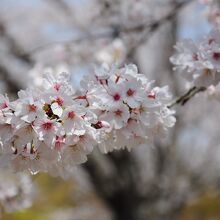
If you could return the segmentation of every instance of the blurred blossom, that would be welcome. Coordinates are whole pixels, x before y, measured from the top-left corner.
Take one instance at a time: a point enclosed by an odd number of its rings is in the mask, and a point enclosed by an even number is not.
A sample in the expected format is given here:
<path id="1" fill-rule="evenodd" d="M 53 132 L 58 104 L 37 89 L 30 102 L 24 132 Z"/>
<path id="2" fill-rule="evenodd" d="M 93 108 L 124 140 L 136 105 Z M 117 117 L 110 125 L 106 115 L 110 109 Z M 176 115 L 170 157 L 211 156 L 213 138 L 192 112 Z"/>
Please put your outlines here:
<path id="1" fill-rule="evenodd" d="M 206 5 L 207 5 L 208 9 L 207 10 L 207 15 L 210 22 L 217 25 L 220 24 L 220 1 L 218 0 L 200 0 L 200 2 Z"/>
<path id="2" fill-rule="evenodd" d="M 31 180 L 30 176 L 26 174 L 22 173 L 16 173 L 18 174 L 13 173 L 9 170 L 1 169 L 0 176 L 0 205 L 3 210 L 7 212 L 12 212 L 26 208 L 29 208 L 32 204 L 32 202 L 34 194 L 34 187 Z"/>
<path id="3" fill-rule="evenodd" d="M 215 86 L 210 86 L 207 90 L 207 94 L 209 99 L 213 99 L 219 101 L 220 101 L 220 83 L 219 83 Z"/>
<path id="4" fill-rule="evenodd" d="M 205 86 L 216 85 L 220 80 L 220 67 L 219 63 L 220 57 L 220 52 L 219 48 L 220 44 L 220 29 L 213 29 L 204 39 L 197 43 L 196 43 L 191 40 L 185 40 L 181 42 L 177 43 L 176 47 L 177 53 L 169 59 L 174 65 L 174 69 L 180 70 L 184 78 L 185 78 L 189 81 L 194 83 L 194 85 L 199 86 Z"/>
<path id="5" fill-rule="evenodd" d="M 118 64 L 122 64 L 124 61 L 126 57 L 126 48 L 123 41 L 120 39 L 115 39 L 115 40 L 105 47 L 101 49 L 95 54 L 96 58 L 99 63 L 106 63 L 110 65 L 114 64 L 114 63 Z"/>
<path id="6" fill-rule="evenodd" d="M 29 72 L 28 76 L 29 78 L 29 83 L 31 83 L 35 86 L 42 89 L 44 80 L 43 76 L 46 74 L 52 74 L 56 77 L 57 76 L 61 73 L 67 73 L 69 72 L 69 68 L 67 64 L 63 63 L 59 63 L 52 67 L 47 67 L 43 64 L 41 63 L 37 63 Z"/>

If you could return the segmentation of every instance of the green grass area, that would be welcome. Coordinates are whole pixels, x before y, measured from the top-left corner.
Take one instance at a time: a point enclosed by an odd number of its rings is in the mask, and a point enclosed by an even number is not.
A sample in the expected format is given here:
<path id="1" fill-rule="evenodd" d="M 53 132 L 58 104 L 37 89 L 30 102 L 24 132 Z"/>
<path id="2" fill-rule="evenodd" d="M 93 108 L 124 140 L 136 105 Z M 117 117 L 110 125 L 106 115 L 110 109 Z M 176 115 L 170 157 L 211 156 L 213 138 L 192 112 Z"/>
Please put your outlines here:
<path id="1" fill-rule="evenodd" d="M 63 208 L 74 207 L 73 192 L 74 192 L 75 184 L 73 180 L 65 181 L 60 178 L 53 178 L 46 174 L 40 174 L 35 176 L 33 181 L 38 187 L 36 194 L 36 198 L 32 207 L 15 213 L 5 213 L 2 219 L 7 220 L 39 220 L 46 219 L 49 214 L 58 208 Z"/>
<path id="2" fill-rule="evenodd" d="M 219 220 L 220 218 L 220 193 L 218 192 L 212 191 L 206 193 L 196 200 L 189 203 L 181 212 L 179 220 Z"/>

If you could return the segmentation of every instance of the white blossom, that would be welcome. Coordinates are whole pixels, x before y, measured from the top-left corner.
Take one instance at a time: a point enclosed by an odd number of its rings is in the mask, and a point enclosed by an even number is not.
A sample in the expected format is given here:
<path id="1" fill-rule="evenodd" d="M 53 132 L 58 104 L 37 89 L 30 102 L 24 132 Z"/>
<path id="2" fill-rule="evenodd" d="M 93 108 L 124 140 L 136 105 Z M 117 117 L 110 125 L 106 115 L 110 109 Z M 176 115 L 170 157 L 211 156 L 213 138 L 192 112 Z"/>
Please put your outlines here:
<path id="1" fill-rule="evenodd" d="M 206 5 L 207 5 L 207 15 L 210 22 L 215 24 L 219 24 L 220 22 L 220 4 L 219 0 L 200 0 L 200 2 Z"/>
<path id="2" fill-rule="evenodd" d="M 205 38 L 200 41 L 196 43 L 191 40 L 185 40 L 181 42 L 177 43 L 176 47 L 177 53 L 170 58 L 171 62 L 175 65 L 174 69 L 180 70 L 180 71 L 185 78 L 192 83 L 197 86 L 203 86 L 207 87 L 211 85 L 216 85 L 220 80 L 220 52 L 219 48 L 220 44 L 220 29 L 213 29 Z"/>
<path id="3" fill-rule="evenodd" d="M 34 186 L 31 181 L 30 177 L 26 174 L 22 173 L 14 174 L 11 171 L 7 170 L 2 170 L 1 168 L 0 177 L 0 205 L 3 210 L 7 212 L 12 212 L 26 208 L 29 208 L 32 204 L 32 202 L 34 194 Z"/>
<path id="4" fill-rule="evenodd" d="M 0 158 L 2 167 L 10 167 L 15 171 L 29 170 L 34 174 L 40 171 L 45 172 L 50 172 L 60 165 L 65 166 L 76 165 L 87 161 L 87 156 L 92 150 L 95 144 L 98 133 L 91 123 L 90 118 L 93 113 L 89 114 L 89 109 L 79 105 L 74 99 L 74 91 L 70 83 L 70 78 L 68 74 L 61 73 L 57 77 L 50 74 L 46 74 L 41 90 L 32 86 L 26 90 L 18 92 L 18 100 L 10 102 L 6 96 L 1 96 L 0 99 L 1 106 L 0 123 L 1 128 L 0 133 Z"/>
<path id="5" fill-rule="evenodd" d="M 128 65 L 123 68 L 111 67 L 103 64 L 102 68 L 98 68 L 81 82 L 81 89 L 77 94 L 70 82 L 70 77 L 67 73 L 62 73 L 56 76 L 51 74 L 45 74 L 44 81 L 40 88 L 32 86 L 26 90 L 23 90 L 18 93 L 18 99 L 12 102 L 8 100 L 7 96 L 0 96 L 0 102 L 1 106 L 0 113 L 0 142 L 1 146 L 0 151 L 0 167 L 11 167 L 15 172 L 28 170 L 33 174 L 40 172 L 48 172 L 54 175 L 67 176 L 76 165 L 86 162 L 88 154 L 92 153 L 94 147 L 98 145 L 102 152 L 106 153 L 114 149 L 131 148 L 142 144 L 146 144 L 146 140 L 151 140 L 158 137 L 162 133 L 175 124 L 174 112 L 167 108 L 171 98 L 167 86 L 163 87 L 152 87 L 152 83 L 143 74 L 139 74 L 136 65 Z M 54 170 L 59 170 L 55 175 Z"/>
<path id="6" fill-rule="evenodd" d="M 104 67 L 104 69 L 99 71 L 99 76 L 96 70 L 92 76 L 84 78 L 82 83 L 83 87 L 81 97 L 85 97 L 86 100 L 85 105 L 90 107 L 94 106 L 94 102 L 99 103 L 95 110 L 99 120 L 109 122 L 110 127 L 105 129 L 104 142 L 103 140 L 99 143 L 99 147 L 102 152 L 106 153 L 115 149 L 128 148 L 129 150 L 133 147 L 143 144 L 146 144 L 146 140 L 152 140 L 160 135 L 161 131 L 166 131 L 167 129 L 175 124 L 174 112 L 165 107 L 170 103 L 172 97 L 168 91 L 168 87 L 157 87 L 153 88 L 151 83 L 143 74 L 139 74 L 136 65 L 129 65 L 122 68 L 117 68 L 113 66 L 109 68 Z M 100 130 L 104 128 L 99 125 Z"/>

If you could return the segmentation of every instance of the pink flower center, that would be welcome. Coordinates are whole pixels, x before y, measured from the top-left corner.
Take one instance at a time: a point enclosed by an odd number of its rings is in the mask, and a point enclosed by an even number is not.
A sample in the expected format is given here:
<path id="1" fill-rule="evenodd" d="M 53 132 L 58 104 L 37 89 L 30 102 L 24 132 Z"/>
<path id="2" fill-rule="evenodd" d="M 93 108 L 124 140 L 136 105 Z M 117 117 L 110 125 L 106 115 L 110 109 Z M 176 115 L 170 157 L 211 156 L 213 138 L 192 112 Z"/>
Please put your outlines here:
<path id="1" fill-rule="evenodd" d="M 53 127 L 53 123 L 51 122 L 46 122 L 42 124 L 43 129 L 49 131 L 47 130 L 51 130 Z"/>
<path id="2" fill-rule="evenodd" d="M 119 109 L 114 112 L 116 116 L 121 117 L 123 112 L 124 111 L 122 111 Z"/>
<path id="3" fill-rule="evenodd" d="M 153 99 L 157 98 L 156 97 L 156 94 L 152 92 L 148 95 L 148 98 Z"/>
<path id="4" fill-rule="evenodd" d="M 133 96 L 133 95 L 135 91 L 129 88 L 127 92 L 127 96 Z"/>
<path id="5" fill-rule="evenodd" d="M 82 96 L 79 96 L 75 99 L 87 99 L 86 95 Z"/>
<path id="6" fill-rule="evenodd" d="M 194 61 L 198 61 L 198 54 L 194 53 L 192 58 L 193 58 Z"/>
<path id="7" fill-rule="evenodd" d="M 34 104 L 29 104 L 31 105 L 28 105 L 29 112 L 35 112 L 37 108 Z"/>
<path id="8" fill-rule="evenodd" d="M 80 142 L 81 141 L 85 140 L 86 136 L 84 135 L 80 135 L 79 138 Z"/>
<path id="9" fill-rule="evenodd" d="M 3 109 L 8 107 L 8 104 L 5 102 L 1 104 L 0 109 Z"/>
<path id="10" fill-rule="evenodd" d="M 218 62 L 220 59 L 220 52 L 214 52 L 213 55 L 213 59 L 217 60 Z"/>
<path id="11" fill-rule="evenodd" d="M 61 86 L 59 83 L 55 83 L 54 85 L 54 89 L 58 91 L 59 91 L 59 90 Z"/>
<path id="12" fill-rule="evenodd" d="M 55 101 L 57 102 L 59 106 L 63 106 L 64 101 L 61 97 L 57 97 Z"/>
<path id="13" fill-rule="evenodd" d="M 73 119 L 75 116 L 76 115 L 74 111 L 72 111 L 68 113 L 68 117 L 69 119 Z"/>
<path id="14" fill-rule="evenodd" d="M 65 138 L 63 137 L 56 136 L 55 148 L 58 150 L 61 150 L 62 147 L 65 142 Z"/>
<path id="15" fill-rule="evenodd" d="M 115 101 L 119 101 L 121 97 L 117 92 L 113 97 Z"/>
<path id="16" fill-rule="evenodd" d="M 99 129 L 103 127 L 103 125 L 101 121 L 98 121 L 95 125 L 94 123 L 94 127 L 97 129 Z"/>

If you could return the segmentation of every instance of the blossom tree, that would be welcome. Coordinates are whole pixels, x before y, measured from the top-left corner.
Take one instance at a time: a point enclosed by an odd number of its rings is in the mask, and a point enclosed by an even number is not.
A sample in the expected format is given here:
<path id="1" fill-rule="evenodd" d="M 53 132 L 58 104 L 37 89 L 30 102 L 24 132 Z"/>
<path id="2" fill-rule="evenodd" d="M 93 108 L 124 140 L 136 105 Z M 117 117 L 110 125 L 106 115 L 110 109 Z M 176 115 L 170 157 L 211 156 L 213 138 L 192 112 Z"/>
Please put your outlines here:
<path id="1" fill-rule="evenodd" d="M 76 1 L 49 0 L 37 6 L 42 16 L 34 18 L 30 24 L 20 16 L 20 21 L 16 21 L 17 11 L 7 13 L 3 10 L 0 19 L 0 39 L 2 50 L 0 54 L 0 71 L 4 79 L 1 87 L 2 93 L 9 93 L 0 97 L 0 168 L 12 170 L 16 174 L 28 171 L 33 174 L 44 172 L 64 178 L 73 178 L 79 166 L 88 174 L 97 194 L 112 212 L 112 219 L 174 219 L 179 211 L 189 199 L 195 197 L 206 189 L 207 185 L 218 186 L 219 175 L 214 174 L 207 177 L 201 170 L 219 170 L 216 153 L 220 141 L 211 121 L 217 114 L 218 106 L 206 119 L 203 114 L 211 110 L 202 108 L 202 103 L 219 100 L 220 92 L 220 64 L 220 32 L 218 28 L 218 1 L 202 1 L 208 5 L 208 16 L 214 27 L 205 37 L 196 42 L 192 40 L 183 40 L 175 45 L 176 51 L 172 51 L 172 46 L 175 42 L 176 20 L 180 12 L 194 4 L 192 1 L 159 0 L 155 1 L 139 0 L 120 1 L 92 0 L 81 4 Z M 183 145 L 187 143 L 190 131 L 195 131 L 188 125 L 194 121 L 206 132 L 212 133 L 212 138 L 206 140 L 205 153 L 198 158 L 206 157 L 197 162 L 193 156 L 187 156 L 191 150 Z M 23 33 L 14 28 L 18 24 L 12 22 L 25 22 Z M 31 5 L 27 6 L 25 18 L 32 16 L 28 9 Z M 194 150 L 199 143 L 193 139 Z M 211 157 L 214 162 L 206 166 Z M 201 150 L 196 149 L 196 155 L 200 155 Z M 30 33 L 28 40 L 24 33 Z M 171 68 L 170 60 L 173 65 L 175 72 Z M 3 1 L 3 8 L 8 4 Z M 53 23 L 60 24 L 54 28 Z M 198 113 L 194 117 L 194 109 Z M 50 35 L 45 37 L 47 30 Z M 27 76 L 24 82 L 24 72 Z M 46 30 L 43 34 L 40 30 Z M 180 72 L 180 78 L 176 72 Z M 44 27 L 45 22 L 48 26 Z"/>

